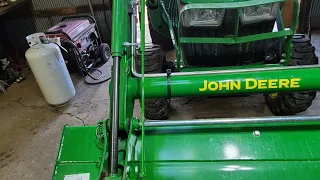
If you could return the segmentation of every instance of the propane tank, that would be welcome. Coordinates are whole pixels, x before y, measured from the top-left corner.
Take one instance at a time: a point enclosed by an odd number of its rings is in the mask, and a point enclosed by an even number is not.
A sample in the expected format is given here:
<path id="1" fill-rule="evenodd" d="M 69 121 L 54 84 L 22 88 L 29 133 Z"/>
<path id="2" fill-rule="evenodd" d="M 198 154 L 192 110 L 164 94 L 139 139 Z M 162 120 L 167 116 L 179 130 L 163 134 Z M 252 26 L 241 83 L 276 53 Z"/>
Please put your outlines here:
<path id="1" fill-rule="evenodd" d="M 37 82 L 47 102 L 52 105 L 60 105 L 65 104 L 72 100 L 75 94 L 75 89 L 71 79 L 62 55 L 59 46 L 53 43 L 42 43 L 41 38 L 45 37 L 45 33 L 36 33 L 30 35 L 26 37 L 28 43 L 30 47 L 26 52 L 25 55 Z"/>

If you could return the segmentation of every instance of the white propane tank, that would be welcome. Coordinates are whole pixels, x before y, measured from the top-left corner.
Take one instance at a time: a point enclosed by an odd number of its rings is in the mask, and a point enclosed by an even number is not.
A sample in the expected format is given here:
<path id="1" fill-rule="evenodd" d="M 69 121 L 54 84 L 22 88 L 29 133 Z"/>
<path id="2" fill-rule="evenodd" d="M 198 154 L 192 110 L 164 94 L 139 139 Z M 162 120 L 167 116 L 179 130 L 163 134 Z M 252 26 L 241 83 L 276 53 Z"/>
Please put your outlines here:
<path id="1" fill-rule="evenodd" d="M 26 38 L 30 47 L 26 52 L 25 55 L 37 82 L 47 102 L 52 105 L 61 105 L 71 101 L 75 94 L 75 89 L 71 79 L 62 55 L 58 45 L 54 44 L 55 43 L 44 44 L 41 42 L 40 37 L 45 37 L 45 33 L 37 33 L 27 36 Z"/>

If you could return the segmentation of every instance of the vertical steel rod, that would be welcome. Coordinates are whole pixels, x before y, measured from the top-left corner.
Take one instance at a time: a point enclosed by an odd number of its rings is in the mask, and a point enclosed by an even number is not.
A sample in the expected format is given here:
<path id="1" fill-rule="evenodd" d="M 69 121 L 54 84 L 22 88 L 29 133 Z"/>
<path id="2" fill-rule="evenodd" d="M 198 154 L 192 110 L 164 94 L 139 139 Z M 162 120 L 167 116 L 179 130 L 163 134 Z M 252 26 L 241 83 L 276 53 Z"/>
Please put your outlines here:
<path id="1" fill-rule="evenodd" d="M 145 0 L 142 0 L 140 1 L 141 5 L 141 10 L 140 29 L 141 27 L 140 36 L 140 40 L 141 60 L 141 76 L 142 74 L 141 81 L 141 124 L 142 122 L 141 131 L 141 141 L 142 145 L 141 150 L 141 167 L 140 178 L 143 179 L 144 179 L 145 173 L 145 163 L 144 165 L 145 157 L 144 137 L 144 129 L 145 115 L 145 111 L 144 85 L 145 77 L 144 79 L 145 67 L 145 9 Z"/>
<path id="2" fill-rule="evenodd" d="M 91 0 L 87 0 L 88 4 L 91 14 L 92 17 L 95 18 L 93 9 Z"/>
<path id="3" fill-rule="evenodd" d="M 110 173 L 113 174 L 117 174 L 118 172 L 118 141 L 119 121 L 119 66 L 120 62 L 119 61 L 119 57 L 113 57 L 113 63 L 112 82 L 112 112 L 111 131 L 111 153 L 110 157 L 111 157 L 110 169 Z"/>
<path id="4" fill-rule="evenodd" d="M 137 5 L 136 7 L 137 2 L 132 2 L 135 4 L 132 5 L 133 11 L 133 12 L 131 16 L 131 43 L 135 44 L 137 40 L 136 38 L 137 34 L 136 35 L 137 29 L 136 21 L 137 15 Z M 136 58 L 135 59 L 136 55 L 136 46 L 132 46 L 132 55 L 133 59 L 132 60 L 134 64 L 136 62 L 134 62 Z"/>

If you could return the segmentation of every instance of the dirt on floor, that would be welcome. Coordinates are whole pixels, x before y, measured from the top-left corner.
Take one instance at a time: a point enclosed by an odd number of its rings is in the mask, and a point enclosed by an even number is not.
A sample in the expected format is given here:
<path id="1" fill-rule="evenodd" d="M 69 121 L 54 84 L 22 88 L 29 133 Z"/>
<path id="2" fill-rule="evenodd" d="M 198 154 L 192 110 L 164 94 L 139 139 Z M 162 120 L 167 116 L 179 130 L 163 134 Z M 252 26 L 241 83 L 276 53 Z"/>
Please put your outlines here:
<path id="1" fill-rule="evenodd" d="M 83 78 L 78 76 L 73 76 L 73 81 L 77 89 L 77 93 L 73 101 L 65 107 L 54 107 L 47 104 L 31 72 L 29 72 L 26 80 L 21 83 L 12 85 L 5 94 L 0 94 L 0 178 L 1 180 L 12 179 L 51 179 L 52 171 L 63 126 L 66 124 L 80 126 L 94 124 L 98 121 L 107 117 L 109 109 L 108 106 L 109 101 L 108 88 L 108 82 L 98 85 L 88 85 L 83 82 Z"/>

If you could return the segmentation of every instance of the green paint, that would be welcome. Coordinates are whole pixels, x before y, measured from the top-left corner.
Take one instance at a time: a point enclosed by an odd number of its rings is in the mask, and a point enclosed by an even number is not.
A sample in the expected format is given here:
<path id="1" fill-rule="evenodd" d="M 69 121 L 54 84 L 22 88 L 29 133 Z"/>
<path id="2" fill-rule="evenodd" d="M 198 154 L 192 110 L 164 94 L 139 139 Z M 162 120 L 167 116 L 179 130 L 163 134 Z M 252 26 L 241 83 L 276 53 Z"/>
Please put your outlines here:
<path id="1" fill-rule="evenodd" d="M 53 175 L 53 179 L 57 180 L 64 179 L 64 175 L 68 175 L 86 173 L 90 173 L 90 178 L 94 179 L 98 178 L 103 169 L 103 160 L 105 157 L 107 151 L 107 144 L 104 144 L 107 140 L 105 128 L 100 127 L 102 131 L 96 129 L 100 126 L 93 126 L 77 127 L 65 126 L 63 132 L 61 140 L 56 163 Z M 101 132 L 100 136 L 104 137 L 104 142 L 95 135 Z M 102 144 L 102 149 L 100 144 Z"/>
<path id="2" fill-rule="evenodd" d="M 53 176 L 53 179 L 64 179 L 65 175 L 84 173 L 90 173 L 90 179 L 193 179 L 318 179 L 320 170 L 320 135 L 320 121 L 308 122 L 301 122 L 281 123 L 273 122 L 261 124 L 252 123 L 246 124 L 237 124 L 233 123 L 216 125 L 155 127 L 144 127 L 144 98 L 168 97 L 168 81 L 166 75 L 159 77 L 145 77 L 144 72 L 145 27 L 144 10 L 145 1 L 141 0 L 141 24 L 140 49 L 142 56 L 142 77 L 135 77 L 131 71 L 131 61 L 135 60 L 132 56 L 131 47 L 124 47 L 123 42 L 130 42 L 131 36 L 130 18 L 128 11 L 131 4 L 130 0 L 113 0 L 112 55 L 120 57 L 120 64 L 119 127 L 121 134 L 119 141 L 119 174 L 112 176 L 108 176 L 109 158 L 109 140 L 111 113 L 107 120 L 100 121 L 97 126 L 73 127 L 68 126 L 64 128 Z M 315 90 L 320 89 L 319 78 L 320 67 L 298 68 L 283 68 L 291 61 L 292 39 L 298 19 L 298 0 L 292 0 L 295 2 L 292 27 L 288 30 L 239 37 L 238 33 L 240 25 L 239 20 L 234 27 L 234 34 L 225 38 L 215 38 L 181 37 L 179 33 L 173 34 L 178 66 L 183 52 L 182 43 L 203 43 L 236 44 L 274 38 L 282 38 L 286 39 L 284 43 L 285 62 L 281 64 L 267 65 L 257 64 L 235 67 L 194 67 L 182 68 L 181 72 L 192 72 L 193 74 L 179 74 L 173 73 L 170 78 L 171 95 L 175 97 L 190 96 L 219 96 L 226 95 Z M 238 17 L 242 7 L 285 1 L 281 0 L 182 0 L 186 5 L 183 10 L 214 8 L 212 9 L 233 8 L 238 9 Z M 164 4 L 155 10 L 149 11 L 152 23 L 159 32 L 169 37 L 170 33 L 175 33 L 174 28 L 180 29 L 180 23 L 171 21 L 171 17 L 165 10 L 170 0 L 163 0 Z M 142 116 L 141 120 L 133 118 L 134 102 L 137 98 L 141 100 Z M 253 131 L 260 131 L 260 136 L 253 135 Z M 253 87 L 254 81 L 258 84 Z"/>
<path id="3" fill-rule="evenodd" d="M 289 37 L 285 40 L 284 47 L 284 53 L 286 54 L 285 61 L 284 65 L 289 65 L 291 61 L 292 53 L 292 46 L 293 48 L 292 42 L 293 36 L 287 36 Z M 294 32 L 296 32 L 297 22 L 298 24 L 299 12 L 299 4 L 298 0 L 293 0 L 294 4 L 293 17 L 292 21 L 291 28 L 293 31 Z"/>
<path id="4" fill-rule="evenodd" d="M 255 41 L 268 39 L 273 38 L 277 38 L 287 36 L 291 36 L 294 34 L 293 31 L 289 30 L 282 30 L 284 31 L 275 32 L 271 32 L 267 33 L 259 34 L 252 35 L 239 37 L 235 36 L 231 38 L 230 37 L 222 38 L 214 38 L 194 37 L 184 37 L 180 38 L 180 43 L 201 43 L 199 44 L 206 43 L 226 44 L 237 44 Z"/>
<path id="5" fill-rule="evenodd" d="M 252 161 L 216 162 L 164 162 L 148 163 L 148 168 L 146 174 L 146 179 L 159 180 L 175 179 L 180 180 L 209 179 L 231 179 L 229 180 L 238 179 L 275 179 L 290 180 L 309 179 L 307 180 L 317 179 L 319 175 L 319 170 L 320 161 L 292 161 L 280 160 L 278 161 Z M 135 179 L 135 175 L 131 175 L 131 179 Z M 307 173 L 300 173 L 302 172 L 309 172 Z"/>
<path id="6" fill-rule="evenodd" d="M 239 19 L 242 8 L 250 6 L 254 6 L 273 3 L 281 3 L 281 13 L 282 9 L 284 0 L 248 0 L 238 1 L 238 0 L 230 2 L 231 1 L 221 1 L 219 0 L 215 1 L 191 0 L 192 3 L 187 4 L 180 9 L 180 14 L 178 26 L 178 32 L 181 32 L 180 26 L 183 12 L 188 10 L 195 9 L 238 9 L 238 21 L 235 25 L 234 31 L 235 33 L 230 37 L 221 38 L 203 37 L 180 37 L 179 35 L 179 40 L 178 45 L 189 43 L 194 43 L 201 44 L 205 43 L 210 44 L 237 44 L 275 38 L 281 38 L 287 37 L 284 44 L 283 50 L 286 55 L 284 65 L 290 64 L 291 58 L 292 45 L 292 41 L 293 35 L 296 30 L 296 26 L 298 19 L 299 4 L 297 0 L 293 0 L 294 4 L 293 22 L 291 28 L 288 30 L 283 30 L 278 32 L 274 32 L 259 34 L 238 37 L 239 25 Z M 180 66 L 178 66 L 178 70 L 180 70 Z M 185 65 L 188 62 L 184 61 Z M 280 19 L 283 23 L 282 17 Z"/>
<path id="7" fill-rule="evenodd" d="M 254 179 L 258 178 L 265 179 L 315 179 L 319 176 L 320 164 L 320 140 L 314 137 L 319 136 L 320 124 L 318 120 L 317 123 L 294 123 L 290 124 L 282 123 L 273 124 L 275 123 L 257 124 L 243 124 L 236 127 L 231 124 L 227 124 L 219 126 L 202 126 L 198 128 L 194 127 L 174 127 L 146 129 L 145 145 L 148 147 L 146 151 L 146 164 L 147 162 L 146 175 L 147 179 Z M 137 139 L 134 153 L 138 155 L 135 159 L 128 162 L 131 166 L 130 176 L 133 180 L 135 176 L 134 167 L 139 166 L 140 144 L 140 138 L 137 134 Z M 253 134 L 254 131 L 259 131 L 259 137 Z"/>
<path id="8" fill-rule="evenodd" d="M 142 124 L 141 129 L 141 141 L 142 145 L 141 150 L 141 171 L 139 176 L 142 178 L 145 176 L 145 165 L 144 160 L 145 162 L 145 156 L 144 135 L 145 131 L 144 131 L 145 111 L 145 104 L 144 106 L 145 100 L 145 95 L 144 97 L 145 89 L 144 67 L 145 53 L 145 23 L 140 23 L 141 29 L 141 33 L 140 37 L 141 47 L 140 46 L 141 54 L 141 72 L 142 76 L 140 85 L 141 99 L 140 104 L 141 102 L 141 120 Z M 141 8 L 141 22 L 145 22 L 145 8 Z M 140 3 L 141 3 L 141 7 L 145 7 L 145 0 L 141 0 Z"/>
<path id="9" fill-rule="evenodd" d="M 123 45 L 125 34 L 125 29 L 122 25 L 121 29 L 119 26 L 113 25 L 112 28 L 112 46 L 111 52 L 112 50 L 112 56 L 121 56 L 123 52 Z M 122 15 L 125 13 L 125 9 L 126 7 L 122 4 L 124 3 L 128 3 L 128 1 L 114 1 L 113 4 L 112 10 L 117 13 L 113 13 L 112 20 L 114 22 L 123 22 L 123 25 L 126 26 L 126 17 Z"/>
<path id="10" fill-rule="evenodd" d="M 193 66 L 184 68 L 181 69 L 181 72 L 189 72 L 206 71 L 210 71 L 225 70 L 240 69 L 244 69 L 261 68 L 266 68 L 279 67 L 282 65 L 278 64 L 264 64 L 258 63 L 256 64 L 252 64 L 244 66 L 234 66 L 216 67 L 197 67 Z"/>
<path id="11" fill-rule="evenodd" d="M 285 69 L 277 70 L 277 66 L 268 70 L 262 70 L 250 71 L 250 69 L 243 69 L 243 72 L 225 72 L 213 74 L 212 73 L 193 75 L 171 76 L 170 80 L 171 90 L 171 97 L 195 96 L 216 95 L 227 95 L 225 94 L 233 95 L 237 94 L 260 93 L 285 92 L 288 91 L 301 91 L 316 90 L 320 88 L 318 84 L 313 82 L 319 82 L 317 74 L 320 72 L 320 67 L 310 68 L 303 68 Z M 145 97 L 150 98 L 167 97 L 167 77 L 147 77 L 145 80 Z M 211 82 L 221 83 L 224 85 L 229 81 L 229 91 L 224 86 L 224 88 L 211 91 L 208 89 L 204 91 L 199 91 L 200 88 L 204 87 L 204 81 Z M 299 80 L 299 87 L 290 88 L 284 85 L 284 80 L 280 88 L 279 79 L 286 80 L 296 79 L 297 77 Z M 131 88 L 130 92 L 132 92 L 134 97 L 140 97 L 138 90 L 139 79 L 131 79 Z M 237 89 L 234 84 L 233 89 L 231 89 L 230 81 L 235 82 L 240 82 L 240 88 Z M 262 80 L 261 85 L 263 88 L 258 89 L 258 84 L 254 85 L 253 80 L 257 81 Z M 279 80 L 272 83 L 271 88 L 267 86 L 271 83 L 264 84 L 268 80 Z M 249 81 L 249 88 L 246 88 L 246 80 L 250 79 L 253 81 Z M 216 85 L 212 85 L 213 89 Z"/>
<path id="12" fill-rule="evenodd" d="M 174 26 L 168 13 L 165 7 L 165 5 L 163 1 L 160 1 L 160 4 L 162 8 L 163 13 L 165 17 L 165 19 L 168 25 L 170 36 L 170 37 L 172 40 L 176 55 L 177 59 L 176 58 L 177 62 L 176 68 L 177 66 L 177 71 L 180 71 L 180 63 L 181 57 L 180 48 L 178 43 L 179 43 L 179 36 L 178 37 L 175 35 L 173 26 Z M 177 26 L 181 25 L 179 24 L 179 22 Z"/>

